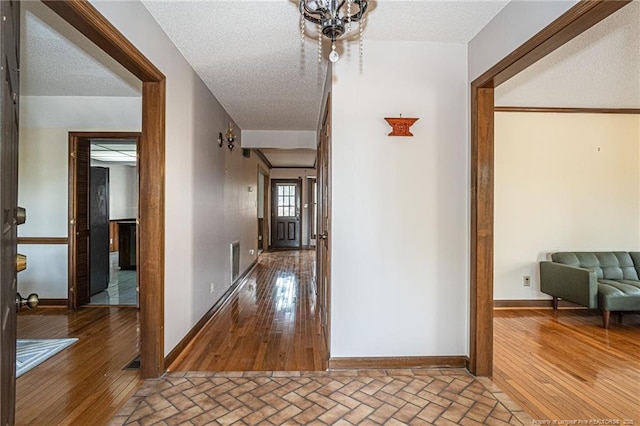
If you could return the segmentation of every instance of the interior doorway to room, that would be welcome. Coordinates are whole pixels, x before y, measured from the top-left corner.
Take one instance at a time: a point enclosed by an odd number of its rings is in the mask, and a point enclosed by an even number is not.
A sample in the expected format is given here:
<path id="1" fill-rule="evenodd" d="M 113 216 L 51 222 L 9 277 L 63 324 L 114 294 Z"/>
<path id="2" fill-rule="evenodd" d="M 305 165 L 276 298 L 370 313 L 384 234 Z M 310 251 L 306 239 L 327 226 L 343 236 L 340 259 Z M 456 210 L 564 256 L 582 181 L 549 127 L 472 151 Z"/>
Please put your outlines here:
<path id="1" fill-rule="evenodd" d="M 481 75 L 471 83 L 471 178 L 470 301 L 470 347 L 469 368 L 472 373 L 478 376 L 491 376 L 493 369 L 493 282 L 494 266 L 493 262 L 494 190 L 494 89 L 521 71 L 593 26 L 629 3 L 629 0 L 614 2 L 593 2 L 582 0 L 557 19 Z"/>
<path id="2" fill-rule="evenodd" d="M 70 273 L 68 303 L 72 309 L 85 305 L 138 305 L 137 248 L 138 243 L 137 232 L 138 198 L 137 148 L 140 133 L 99 132 L 86 133 L 72 131 L 69 135 L 69 186 L 70 190 L 69 209 L 69 267 Z"/>
<path id="3" fill-rule="evenodd" d="M 280 248 L 297 249 L 301 248 L 301 179 L 272 179 L 271 184 L 272 203 L 271 210 L 271 224 L 272 228 L 271 237 L 271 248 Z"/>

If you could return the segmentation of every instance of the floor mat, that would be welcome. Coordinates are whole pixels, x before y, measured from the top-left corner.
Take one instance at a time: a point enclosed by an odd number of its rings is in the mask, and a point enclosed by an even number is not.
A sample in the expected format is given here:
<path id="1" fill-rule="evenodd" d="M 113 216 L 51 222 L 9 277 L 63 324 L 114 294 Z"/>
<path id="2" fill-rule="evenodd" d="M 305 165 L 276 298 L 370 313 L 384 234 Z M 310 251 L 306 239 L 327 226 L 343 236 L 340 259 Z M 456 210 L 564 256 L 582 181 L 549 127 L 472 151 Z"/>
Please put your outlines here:
<path id="1" fill-rule="evenodd" d="M 67 338 L 63 339 L 17 339 L 16 367 L 16 377 L 19 377 L 31 369 L 78 341 L 78 338 Z"/>

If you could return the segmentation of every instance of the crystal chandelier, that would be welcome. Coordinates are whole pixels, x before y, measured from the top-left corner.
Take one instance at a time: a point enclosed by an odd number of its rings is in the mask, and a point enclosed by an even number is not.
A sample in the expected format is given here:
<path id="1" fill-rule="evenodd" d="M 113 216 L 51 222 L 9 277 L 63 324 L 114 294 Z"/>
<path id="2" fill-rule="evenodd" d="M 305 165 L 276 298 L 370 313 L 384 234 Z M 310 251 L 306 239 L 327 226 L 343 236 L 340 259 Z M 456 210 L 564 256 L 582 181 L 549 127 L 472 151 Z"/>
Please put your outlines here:
<path id="1" fill-rule="evenodd" d="M 322 37 L 323 35 L 332 41 L 331 51 L 329 58 L 331 62 L 335 62 L 339 59 L 339 55 L 336 50 L 336 46 L 335 41 L 346 32 L 352 31 L 352 23 L 358 23 L 358 28 L 360 44 L 360 55 L 363 55 L 363 18 L 368 6 L 369 0 L 300 0 L 299 4 L 299 8 L 301 16 L 300 20 L 301 42 L 304 43 L 305 24 L 305 20 L 309 21 L 316 24 L 318 32 L 318 45 L 319 49 L 318 60 L 321 61 L 322 55 Z M 342 10 L 346 3 L 346 10 Z"/>

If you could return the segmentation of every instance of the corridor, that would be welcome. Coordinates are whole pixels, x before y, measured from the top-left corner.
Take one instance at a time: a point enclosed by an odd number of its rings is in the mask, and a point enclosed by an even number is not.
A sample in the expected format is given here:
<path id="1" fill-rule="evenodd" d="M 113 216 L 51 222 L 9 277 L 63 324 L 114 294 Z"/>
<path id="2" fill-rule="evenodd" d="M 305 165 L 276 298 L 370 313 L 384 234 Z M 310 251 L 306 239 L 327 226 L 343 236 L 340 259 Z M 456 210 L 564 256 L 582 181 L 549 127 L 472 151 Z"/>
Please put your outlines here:
<path id="1" fill-rule="evenodd" d="M 168 369 L 171 371 L 309 371 L 326 369 L 326 352 L 316 313 L 316 300 L 314 280 L 315 272 L 315 250 L 278 251 L 261 254 L 258 264 L 231 298 L 203 328 L 185 350 Z"/>

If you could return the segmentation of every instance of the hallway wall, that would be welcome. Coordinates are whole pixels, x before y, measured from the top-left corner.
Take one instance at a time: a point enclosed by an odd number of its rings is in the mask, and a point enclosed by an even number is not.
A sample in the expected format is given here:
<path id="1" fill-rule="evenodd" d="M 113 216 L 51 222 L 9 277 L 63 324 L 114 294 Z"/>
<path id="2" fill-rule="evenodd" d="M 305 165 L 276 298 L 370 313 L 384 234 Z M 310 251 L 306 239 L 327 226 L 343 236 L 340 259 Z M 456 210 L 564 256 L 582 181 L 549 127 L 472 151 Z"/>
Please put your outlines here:
<path id="1" fill-rule="evenodd" d="M 257 257 L 257 191 L 248 192 L 248 186 L 257 187 L 257 158 L 245 159 L 238 148 L 231 153 L 226 147 L 220 148 L 216 141 L 218 132 L 224 132 L 232 119 L 200 79 L 142 4 L 137 2 L 90 1 L 94 6 L 129 39 L 167 78 L 166 106 L 165 239 L 165 355 L 170 352 L 195 324 L 231 285 L 230 244 L 237 239 L 241 242 L 240 270 L 242 274 Z M 236 145 L 241 146 L 241 129 L 232 124 L 238 136 Z M 211 282 L 215 288 L 214 293 L 210 292 Z"/>
<path id="2" fill-rule="evenodd" d="M 332 112 L 332 179 L 333 190 L 332 213 L 332 318 L 331 341 L 332 357 L 466 355 L 468 327 L 468 217 L 467 198 L 468 176 L 467 137 L 467 50 L 465 44 L 414 42 L 383 42 L 368 40 L 366 44 L 361 73 L 358 58 L 343 57 L 333 65 Z M 399 116 L 420 118 L 411 128 L 414 137 L 389 137 L 390 128 L 383 118 Z"/>

